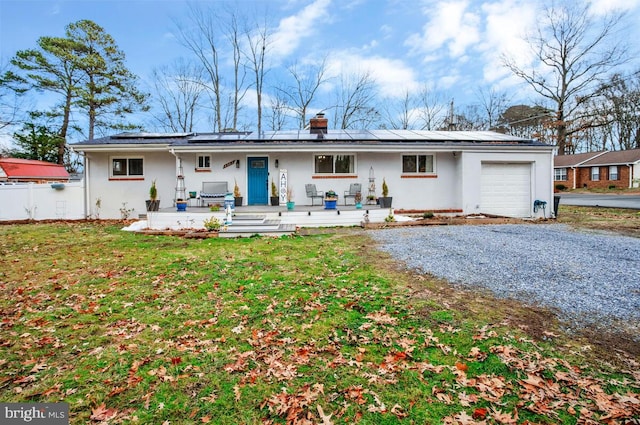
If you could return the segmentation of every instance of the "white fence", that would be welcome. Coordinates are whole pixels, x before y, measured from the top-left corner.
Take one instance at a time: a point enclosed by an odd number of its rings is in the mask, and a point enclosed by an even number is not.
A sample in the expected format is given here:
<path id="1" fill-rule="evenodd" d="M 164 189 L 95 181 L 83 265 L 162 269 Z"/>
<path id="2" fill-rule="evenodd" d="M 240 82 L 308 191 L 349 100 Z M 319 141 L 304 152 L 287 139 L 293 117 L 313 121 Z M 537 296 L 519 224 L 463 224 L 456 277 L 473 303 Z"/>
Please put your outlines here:
<path id="1" fill-rule="evenodd" d="M 0 184 L 0 221 L 19 220 L 76 219 L 86 219 L 84 208 L 84 182 L 74 182 L 72 183 L 62 183 L 60 187 L 53 183 L 41 184 L 30 183 Z"/>

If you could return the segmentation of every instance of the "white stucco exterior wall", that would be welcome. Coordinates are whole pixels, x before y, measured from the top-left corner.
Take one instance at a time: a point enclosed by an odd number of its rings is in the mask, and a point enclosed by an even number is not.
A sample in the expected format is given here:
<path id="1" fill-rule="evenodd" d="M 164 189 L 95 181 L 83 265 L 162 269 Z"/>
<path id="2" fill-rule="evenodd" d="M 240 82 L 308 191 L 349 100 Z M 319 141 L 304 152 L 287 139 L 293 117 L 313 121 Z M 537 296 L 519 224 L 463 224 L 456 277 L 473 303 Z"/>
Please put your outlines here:
<path id="1" fill-rule="evenodd" d="M 125 201 L 128 208 L 133 208 L 132 217 L 146 212 L 145 203 L 152 180 L 156 179 L 162 209 L 173 206 L 179 157 L 182 161 L 186 191 L 200 192 L 203 181 L 227 181 L 229 191 L 233 191 L 234 181 L 238 184 L 246 205 L 248 201 L 247 165 L 249 157 L 266 157 L 268 162 L 269 180 L 264 189 L 268 200 L 271 180 L 277 178 L 276 158 L 279 168 L 286 169 L 296 205 L 311 205 L 311 200 L 306 197 L 305 184 L 314 183 L 319 191 L 335 190 L 339 196 L 339 206 L 344 204 L 343 194 L 351 183 L 362 183 L 363 201 L 368 193 L 369 171 L 372 166 L 375 176 L 376 196 L 381 196 L 383 178 L 387 183 L 395 210 L 422 210 L 449 211 L 464 214 L 478 213 L 480 202 L 480 177 L 483 162 L 526 163 L 531 164 L 531 214 L 533 214 L 533 201 L 539 199 L 553 205 L 553 150 L 535 148 L 483 146 L 462 147 L 454 152 L 451 148 L 435 148 L 431 150 L 422 147 L 415 150 L 363 149 L 345 147 L 320 149 L 313 147 L 295 150 L 290 146 L 278 148 L 266 146 L 261 150 L 236 146 L 232 149 L 204 147 L 201 152 L 189 146 L 189 151 L 175 149 L 173 153 L 166 148 L 153 151 L 132 151 L 125 154 L 117 153 L 117 157 L 144 157 L 144 176 L 133 179 L 114 179 L 109 176 L 113 152 L 87 152 L 87 181 L 91 182 L 87 190 L 87 208 L 90 216 L 96 217 L 96 200 L 101 199 L 100 218 L 121 218 L 120 209 Z M 355 158 L 355 173 L 347 175 L 314 174 L 314 155 L 322 152 L 333 154 L 353 154 Z M 402 174 L 402 154 L 434 154 L 434 175 Z M 196 170 L 197 154 L 211 155 L 211 170 Z M 240 160 L 240 167 L 236 168 L 235 162 L 227 168 L 222 167 L 236 160 Z"/>
<path id="2" fill-rule="evenodd" d="M 546 201 L 548 206 L 553 206 L 553 152 L 548 150 L 528 151 L 519 150 L 499 152 L 493 151 L 479 151 L 473 152 L 469 151 L 462 153 L 461 161 L 462 173 L 462 204 L 463 214 L 470 214 L 481 213 L 481 177 L 482 163 L 524 163 L 531 164 L 531 216 L 533 216 L 533 204 L 534 200 Z"/>
<path id="3" fill-rule="evenodd" d="M 85 178 L 87 182 L 86 205 L 88 216 L 93 218 L 116 219 L 121 219 L 120 209 L 126 201 L 126 209 L 133 209 L 130 217 L 135 218 L 147 211 L 145 202 L 149 197 L 149 188 L 155 178 L 161 207 L 173 205 L 173 201 L 176 181 L 175 176 L 176 169 L 175 158 L 171 153 L 165 150 L 164 152 L 128 152 L 124 154 L 115 154 L 108 152 L 86 152 L 85 173 Z M 122 178 L 114 179 L 110 178 L 111 158 L 115 156 L 119 158 L 128 157 L 142 157 L 144 161 L 144 176 L 132 178 Z M 100 208 L 96 205 L 100 199 Z"/>

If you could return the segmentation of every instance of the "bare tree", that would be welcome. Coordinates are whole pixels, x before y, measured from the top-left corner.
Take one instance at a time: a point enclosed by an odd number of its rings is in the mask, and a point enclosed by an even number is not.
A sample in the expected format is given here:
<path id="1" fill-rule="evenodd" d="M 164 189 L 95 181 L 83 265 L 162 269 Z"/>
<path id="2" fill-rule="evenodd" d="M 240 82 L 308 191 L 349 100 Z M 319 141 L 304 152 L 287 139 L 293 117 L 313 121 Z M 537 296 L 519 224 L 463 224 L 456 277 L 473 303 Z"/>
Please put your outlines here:
<path id="1" fill-rule="evenodd" d="M 222 73 L 220 67 L 220 41 L 218 36 L 220 26 L 213 8 L 204 9 L 189 3 L 189 24 L 186 25 L 176 22 L 178 33 L 178 40 L 198 58 L 207 76 L 207 87 L 210 91 L 214 115 L 214 130 L 221 130 L 224 126 L 222 120 Z"/>
<path id="2" fill-rule="evenodd" d="M 176 132 L 189 132 L 193 131 L 203 93 L 206 89 L 202 81 L 204 72 L 202 68 L 193 64 L 181 59 L 174 62 L 169 66 L 165 66 L 155 69 L 153 73 L 155 90 L 155 97 L 162 110 L 161 114 L 155 117 L 165 130 Z"/>
<path id="3" fill-rule="evenodd" d="M 425 84 L 420 91 L 418 95 L 416 108 L 417 107 L 418 118 L 421 130 L 434 130 L 440 128 L 444 125 L 446 106 L 446 102 L 443 94 L 436 91 L 433 87 L 428 84 Z"/>
<path id="4" fill-rule="evenodd" d="M 592 99 L 590 103 L 584 105 L 591 113 L 600 119 L 601 125 L 588 135 L 600 142 L 604 149 L 620 150 L 640 148 L 640 90 L 640 71 L 636 71 L 633 75 L 625 76 L 617 73 L 599 89 L 600 96 Z M 587 140 L 593 144 L 595 140 Z"/>
<path id="5" fill-rule="evenodd" d="M 486 130 L 492 130 L 497 126 L 500 116 L 506 109 L 508 107 L 509 99 L 508 95 L 504 92 L 499 92 L 492 88 L 479 88 L 476 94 L 479 101 L 479 106 L 484 123 L 482 127 Z"/>
<path id="6" fill-rule="evenodd" d="M 542 18 L 535 33 L 526 38 L 536 60 L 530 68 L 519 64 L 511 57 L 503 57 L 503 64 L 514 74 L 531 86 L 536 93 L 553 102 L 556 110 L 555 136 L 560 155 L 567 152 L 569 137 L 575 130 L 571 124 L 578 118 L 577 114 L 581 104 L 593 96 L 595 86 L 605 78 L 609 72 L 627 60 L 627 48 L 620 40 L 616 40 L 617 31 L 622 22 L 623 14 L 610 15 L 595 23 L 588 11 L 589 5 L 580 6 L 566 2 L 560 5 L 551 4 L 544 9 Z M 580 128 L 586 123 L 582 122 Z"/>
<path id="7" fill-rule="evenodd" d="M 341 76 L 336 95 L 337 100 L 334 109 L 334 121 L 337 127 L 342 129 L 357 128 L 366 128 L 379 119 L 380 114 L 375 107 L 375 96 L 376 98 L 375 81 L 368 70 L 363 72 Z"/>
<path id="8" fill-rule="evenodd" d="M 412 128 L 415 121 L 415 105 L 416 101 L 415 96 L 411 95 L 408 89 L 407 89 L 399 100 L 395 101 L 391 99 L 387 99 L 382 102 L 382 106 L 385 116 L 383 126 L 394 129 L 402 129 L 404 130 Z"/>
<path id="9" fill-rule="evenodd" d="M 483 117 L 480 111 L 480 105 L 470 104 L 472 105 L 465 105 L 463 112 L 459 112 L 455 113 L 455 130 L 462 131 L 482 130 L 485 126 L 485 122 Z"/>
<path id="10" fill-rule="evenodd" d="M 271 43 L 271 34 L 266 15 L 263 22 L 256 21 L 252 28 L 247 27 L 245 31 L 247 42 L 246 50 L 244 53 L 253 76 L 253 80 L 252 84 L 255 89 L 256 93 L 257 121 L 257 130 L 259 134 L 262 130 L 262 98 L 263 94 L 265 77 L 268 71 L 265 64 L 266 59 L 269 47 Z"/>
<path id="11" fill-rule="evenodd" d="M 276 91 L 275 96 L 271 97 L 269 103 L 269 112 L 267 113 L 267 117 L 269 121 L 270 130 L 277 131 L 282 130 L 284 127 L 288 118 L 286 112 L 292 108 L 287 104 L 287 100 L 280 91 Z"/>
<path id="12" fill-rule="evenodd" d="M 246 72 L 242 60 L 244 56 L 241 48 L 243 35 L 241 32 L 237 14 L 234 10 L 229 10 L 227 19 L 225 34 L 232 51 L 233 75 L 233 88 L 230 101 L 232 109 L 232 129 L 238 129 L 238 116 L 241 109 L 241 103 L 246 93 L 247 89 L 245 82 Z"/>
<path id="13" fill-rule="evenodd" d="M 293 80 L 291 85 L 284 86 L 277 89 L 287 101 L 291 111 L 298 117 L 299 127 L 301 129 L 305 127 L 307 123 L 306 115 L 309 107 L 314 100 L 317 92 L 321 85 L 328 80 L 325 76 L 327 69 L 327 61 L 325 56 L 319 63 L 302 66 L 296 63 L 290 65 L 287 69 Z"/>
<path id="14" fill-rule="evenodd" d="M 539 139 L 544 142 L 549 142 L 548 131 L 550 127 L 550 123 L 554 122 L 553 113 L 550 109 L 540 106 L 518 105 L 514 105 L 505 109 L 501 114 L 499 119 L 500 125 L 500 130 L 515 136 L 529 138 L 533 137 Z"/>

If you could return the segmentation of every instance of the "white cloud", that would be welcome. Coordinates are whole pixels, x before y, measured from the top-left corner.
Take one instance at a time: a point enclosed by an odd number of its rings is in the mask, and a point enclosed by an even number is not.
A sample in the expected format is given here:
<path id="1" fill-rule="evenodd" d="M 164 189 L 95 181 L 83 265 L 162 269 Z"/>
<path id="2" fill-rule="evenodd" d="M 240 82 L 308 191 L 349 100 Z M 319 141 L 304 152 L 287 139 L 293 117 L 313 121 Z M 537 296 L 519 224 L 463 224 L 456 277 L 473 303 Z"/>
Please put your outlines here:
<path id="1" fill-rule="evenodd" d="M 417 82 L 415 73 L 413 69 L 401 60 L 386 58 L 378 56 L 363 56 L 350 51 L 346 51 L 335 52 L 330 55 L 328 62 L 328 76 L 335 77 L 353 75 L 360 75 L 368 71 L 376 83 L 381 98 L 389 97 L 391 98 L 402 96 L 406 90 L 417 90 L 419 83 Z"/>
<path id="2" fill-rule="evenodd" d="M 394 32 L 392 27 L 389 25 L 385 24 L 380 27 L 380 32 L 383 36 L 384 39 L 389 38 L 393 33 Z"/>
<path id="3" fill-rule="evenodd" d="M 478 15 L 467 10 L 469 6 L 469 0 L 452 0 L 454 1 L 439 2 L 432 8 L 424 8 L 422 13 L 430 18 L 422 29 L 422 33 L 412 35 L 404 42 L 416 53 L 429 53 L 435 50 L 447 47 L 450 55 L 455 58 L 463 55 L 468 48 L 480 40 L 479 27 L 480 20 Z"/>
<path id="4" fill-rule="evenodd" d="M 530 60 L 530 49 L 524 38 L 527 32 L 535 24 L 536 14 L 536 6 L 532 3 L 525 3 L 515 0 L 504 0 L 483 5 L 482 9 L 485 14 L 486 25 L 482 43 L 478 46 L 483 64 L 484 80 L 491 83 L 505 77 L 509 74 L 508 70 L 502 66 L 501 56 L 505 55 L 514 58 L 519 64 Z"/>
<path id="5" fill-rule="evenodd" d="M 630 11 L 640 7 L 640 0 L 597 0 L 599 1 L 592 2 L 590 6 L 590 12 L 595 15 L 604 15 L 611 12 Z"/>
<path id="6" fill-rule="evenodd" d="M 329 18 L 329 8 L 331 4 L 331 0 L 317 0 L 308 5 L 294 15 L 281 19 L 273 35 L 273 42 L 271 48 L 274 55 L 280 57 L 286 57 L 293 53 L 304 41 L 318 32 L 321 27 L 320 22 L 326 22 Z"/>

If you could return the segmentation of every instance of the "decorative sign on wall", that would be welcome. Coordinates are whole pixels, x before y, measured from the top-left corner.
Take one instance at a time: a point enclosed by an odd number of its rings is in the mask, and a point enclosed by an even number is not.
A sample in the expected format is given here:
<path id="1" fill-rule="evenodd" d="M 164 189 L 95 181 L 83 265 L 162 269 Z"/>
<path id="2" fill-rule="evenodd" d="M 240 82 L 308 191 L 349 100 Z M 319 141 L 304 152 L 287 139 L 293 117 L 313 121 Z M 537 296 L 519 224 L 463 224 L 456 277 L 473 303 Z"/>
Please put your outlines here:
<path id="1" fill-rule="evenodd" d="M 281 204 L 283 204 L 287 202 L 287 195 L 288 179 L 287 170 L 285 169 L 280 169 L 279 172 L 279 200 Z"/>
<path id="2" fill-rule="evenodd" d="M 223 169 L 225 169 L 235 164 L 238 160 L 233 160 L 223 165 Z"/>

